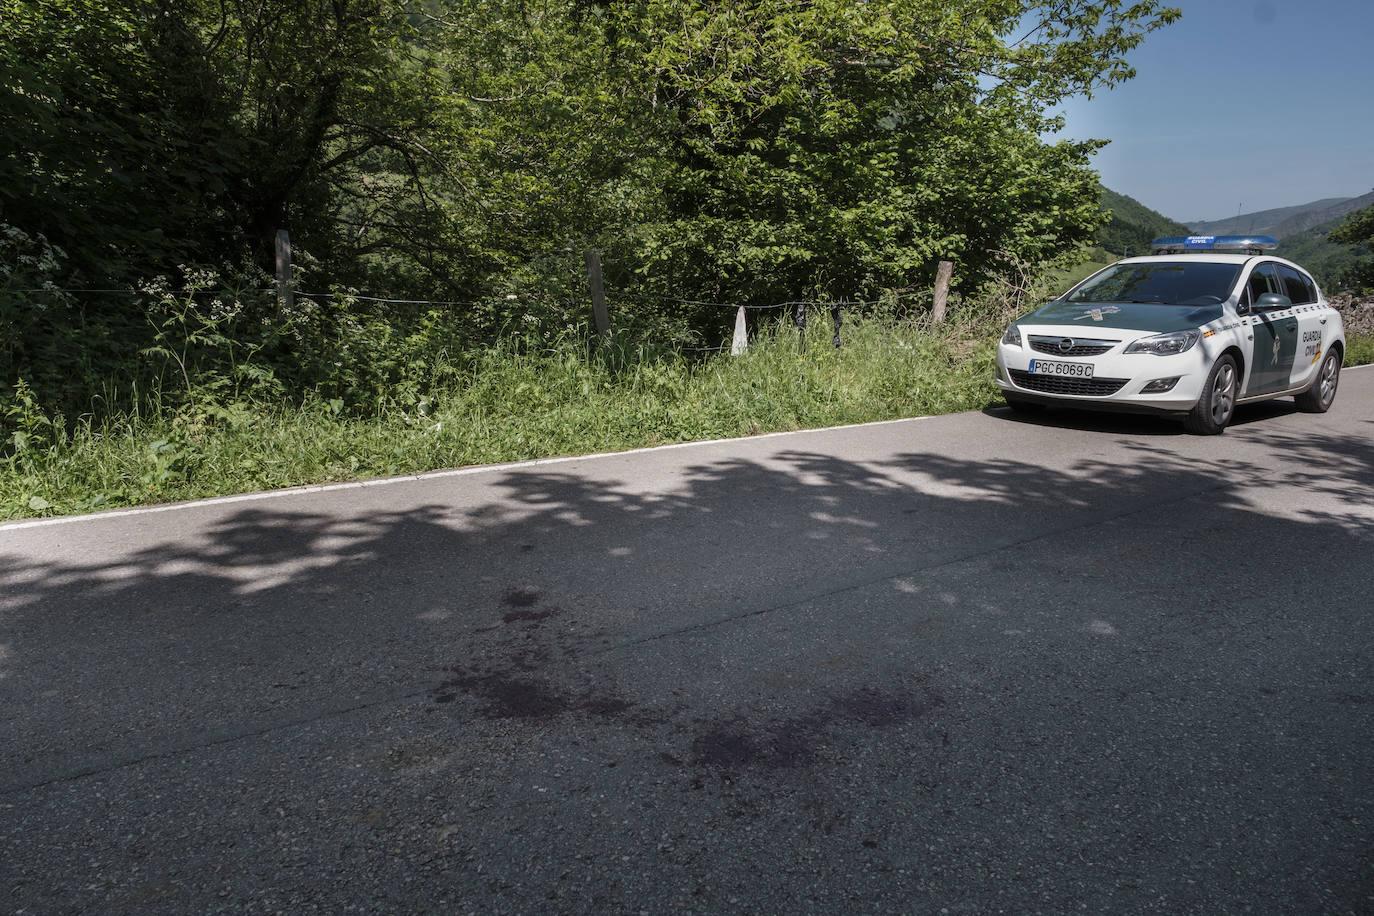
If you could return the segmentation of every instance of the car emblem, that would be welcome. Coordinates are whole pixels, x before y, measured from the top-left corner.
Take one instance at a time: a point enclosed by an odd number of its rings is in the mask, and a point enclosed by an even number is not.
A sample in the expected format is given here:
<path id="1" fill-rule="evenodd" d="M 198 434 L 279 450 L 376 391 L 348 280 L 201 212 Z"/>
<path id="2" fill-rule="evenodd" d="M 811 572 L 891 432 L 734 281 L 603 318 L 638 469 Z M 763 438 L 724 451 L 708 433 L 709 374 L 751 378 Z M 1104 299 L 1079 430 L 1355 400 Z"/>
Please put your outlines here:
<path id="1" fill-rule="evenodd" d="M 1074 339 L 1065 337 L 1059 341 L 1058 346 L 1059 352 L 1067 354 L 1074 348 Z"/>
<path id="2" fill-rule="evenodd" d="M 1108 305 L 1097 308 L 1090 308 L 1081 315 L 1077 316 L 1074 320 L 1081 320 L 1089 318 L 1096 322 L 1103 322 L 1103 316 L 1119 313 L 1122 309 L 1113 305 Z"/>

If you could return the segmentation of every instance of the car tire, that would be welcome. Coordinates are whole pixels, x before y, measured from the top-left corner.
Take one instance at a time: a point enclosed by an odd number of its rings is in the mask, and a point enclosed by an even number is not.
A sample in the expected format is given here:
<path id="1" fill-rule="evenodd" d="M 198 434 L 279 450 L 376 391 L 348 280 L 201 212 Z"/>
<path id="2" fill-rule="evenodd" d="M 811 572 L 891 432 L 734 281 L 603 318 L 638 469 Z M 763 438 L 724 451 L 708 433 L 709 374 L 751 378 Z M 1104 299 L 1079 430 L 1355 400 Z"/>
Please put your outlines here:
<path id="1" fill-rule="evenodd" d="M 1223 355 L 1212 367 L 1197 403 L 1184 420 L 1184 426 L 1187 431 L 1201 435 L 1216 435 L 1221 433 L 1230 422 L 1234 414 L 1239 379 L 1236 362 L 1231 355 Z"/>
<path id="2" fill-rule="evenodd" d="M 1006 406 L 1019 413 L 1026 413 L 1035 411 L 1040 409 L 1043 406 L 1037 403 L 1013 394 L 1003 393 L 1003 396 Z"/>
<path id="3" fill-rule="evenodd" d="M 1299 410 L 1308 413 L 1324 413 L 1332 406 L 1338 388 L 1341 366 L 1341 355 L 1336 349 L 1330 349 L 1324 358 L 1314 380 L 1308 389 L 1295 397 L 1295 401 Z"/>

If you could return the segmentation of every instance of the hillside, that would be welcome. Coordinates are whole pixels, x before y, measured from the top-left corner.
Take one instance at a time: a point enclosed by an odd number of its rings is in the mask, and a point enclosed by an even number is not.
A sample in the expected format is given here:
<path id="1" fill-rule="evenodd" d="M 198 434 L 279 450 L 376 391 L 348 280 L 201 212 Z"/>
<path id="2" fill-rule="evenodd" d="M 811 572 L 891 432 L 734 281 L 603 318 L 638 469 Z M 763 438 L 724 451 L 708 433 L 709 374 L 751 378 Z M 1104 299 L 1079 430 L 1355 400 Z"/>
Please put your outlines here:
<path id="1" fill-rule="evenodd" d="M 1190 231 L 1188 227 L 1146 207 L 1134 199 L 1099 185 L 1101 210 L 1111 213 L 1109 221 L 1097 230 L 1096 241 L 1099 246 L 1115 256 L 1148 254 L 1151 242 L 1157 237 L 1166 236 L 1187 235 Z"/>
<path id="2" fill-rule="evenodd" d="M 1355 246 L 1338 244 L 1328 241 L 1326 237 L 1329 232 L 1342 222 L 1343 218 L 1329 221 L 1305 230 L 1286 235 L 1275 253 L 1301 264 L 1309 269 L 1324 288 L 1328 288 L 1347 270 L 1352 267 L 1357 257 Z"/>
<path id="3" fill-rule="evenodd" d="M 1355 198 L 1329 198 L 1301 205 L 1254 212 L 1224 219 L 1190 222 L 1190 231 L 1196 234 L 1218 235 L 1227 234 L 1257 234 L 1270 235 L 1281 240 L 1293 234 L 1315 229 L 1325 224 L 1337 222 L 1351 211 L 1374 205 L 1374 191 Z"/>
<path id="4" fill-rule="evenodd" d="M 1280 208 L 1243 215 L 1239 223 L 1234 219 L 1199 222 L 1190 227 L 1170 219 L 1127 196 L 1100 185 L 1100 207 L 1111 214 L 1109 221 L 1098 230 L 1096 241 L 1101 250 L 1092 252 L 1083 263 L 1063 273 L 1062 286 L 1076 282 L 1103 265 L 1125 255 L 1147 254 L 1151 240 L 1161 236 L 1251 233 L 1274 235 L 1282 240 L 1276 254 L 1301 264 L 1311 271 L 1324 290 L 1335 291 L 1347 285 L 1342 281 L 1364 252 L 1357 246 L 1329 242 L 1326 235 L 1343 221 L 1348 212 L 1374 204 L 1374 192 L 1357 198 L 1334 198 L 1295 207 Z M 1251 219 L 1255 220 L 1255 229 L 1248 226 Z"/>

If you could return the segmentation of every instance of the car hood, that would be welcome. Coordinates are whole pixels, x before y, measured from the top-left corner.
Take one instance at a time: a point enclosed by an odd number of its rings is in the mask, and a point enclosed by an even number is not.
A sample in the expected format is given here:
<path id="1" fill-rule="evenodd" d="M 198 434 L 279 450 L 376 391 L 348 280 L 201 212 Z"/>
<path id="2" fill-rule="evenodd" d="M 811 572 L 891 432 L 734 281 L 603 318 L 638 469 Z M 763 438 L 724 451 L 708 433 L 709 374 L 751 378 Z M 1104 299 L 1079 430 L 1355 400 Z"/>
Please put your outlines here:
<path id="1" fill-rule="evenodd" d="M 1072 303 L 1061 300 L 1054 300 L 1018 320 L 1017 324 L 1039 324 L 1080 325 L 1086 328 L 1116 328 L 1161 333 L 1195 328 L 1221 318 L 1223 313 L 1222 305 L 1175 305 L 1152 303 Z"/>

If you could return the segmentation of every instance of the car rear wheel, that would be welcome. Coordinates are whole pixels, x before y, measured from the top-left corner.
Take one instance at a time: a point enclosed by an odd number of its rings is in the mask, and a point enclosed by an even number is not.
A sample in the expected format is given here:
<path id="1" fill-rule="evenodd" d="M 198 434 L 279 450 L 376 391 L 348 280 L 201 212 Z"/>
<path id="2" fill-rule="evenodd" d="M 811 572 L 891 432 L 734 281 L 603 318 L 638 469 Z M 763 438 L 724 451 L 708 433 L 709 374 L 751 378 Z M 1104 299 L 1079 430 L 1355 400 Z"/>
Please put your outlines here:
<path id="1" fill-rule="evenodd" d="M 1339 382 L 1341 359 L 1339 352 L 1333 348 L 1327 354 L 1311 386 L 1295 398 L 1298 409 L 1304 412 L 1315 413 L 1325 413 L 1334 401 Z"/>
<path id="2" fill-rule="evenodd" d="M 1231 355 L 1223 355 L 1212 367 L 1197 403 L 1184 421 L 1185 429 L 1195 434 L 1208 435 L 1220 434 L 1230 422 L 1234 413 L 1238 381 L 1237 365 Z"/>

